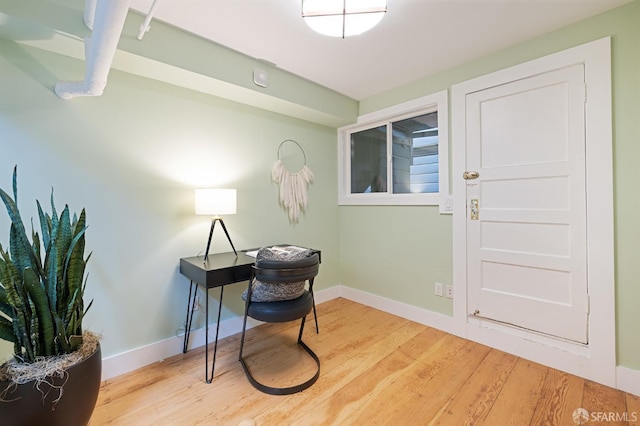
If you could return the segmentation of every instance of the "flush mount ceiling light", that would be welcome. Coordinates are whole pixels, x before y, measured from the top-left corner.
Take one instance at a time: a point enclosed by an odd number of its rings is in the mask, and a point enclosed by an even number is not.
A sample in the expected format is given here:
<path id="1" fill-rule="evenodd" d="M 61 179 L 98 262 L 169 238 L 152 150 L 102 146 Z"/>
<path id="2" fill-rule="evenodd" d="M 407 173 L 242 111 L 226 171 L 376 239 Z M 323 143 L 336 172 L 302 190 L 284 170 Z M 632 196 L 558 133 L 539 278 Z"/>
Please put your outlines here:
<path id="1" fill-rule="evenodd" d="M 308 26 L 317 32 L 324 35 L 343 38 L 349 36 L 357 35 L 365 32 L 372 28 L 380 22 L 386 12 L 386 0 L 302 0 L 302 16 Z"/>

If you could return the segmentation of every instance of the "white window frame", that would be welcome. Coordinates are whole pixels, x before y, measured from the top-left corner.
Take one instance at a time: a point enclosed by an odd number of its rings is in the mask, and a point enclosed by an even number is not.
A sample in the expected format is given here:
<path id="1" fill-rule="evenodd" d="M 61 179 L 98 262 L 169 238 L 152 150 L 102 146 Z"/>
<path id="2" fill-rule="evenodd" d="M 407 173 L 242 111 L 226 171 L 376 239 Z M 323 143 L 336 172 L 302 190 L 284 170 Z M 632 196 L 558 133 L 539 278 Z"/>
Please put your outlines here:
<path id="1" fill-rule="evenodd" d="M 451 202 L 449 196 L 449 146 L 448 91 L 445 90 L 397 105 L 360 116 L 356 124 L 342 127 L 338 131 L 339 205 L 438 205 L 441 213 L 451 213 Z M 409 193 L 395 194 L 391 193 L 393 185 L 388 185 L 388 192 L 364 193 L 351 193 L 351 184 L 350 179 L 351 173 L 350 154 L 351 148 L 350 137 L 352 133 L 384 125 L 389 129 L 392 122 L 434 112 L 438 111 L 438 161 L 439 189 L 438 193 Z M 392 174 L 392 143 L 387 142 L 387 151 L 388 171 Z"/>

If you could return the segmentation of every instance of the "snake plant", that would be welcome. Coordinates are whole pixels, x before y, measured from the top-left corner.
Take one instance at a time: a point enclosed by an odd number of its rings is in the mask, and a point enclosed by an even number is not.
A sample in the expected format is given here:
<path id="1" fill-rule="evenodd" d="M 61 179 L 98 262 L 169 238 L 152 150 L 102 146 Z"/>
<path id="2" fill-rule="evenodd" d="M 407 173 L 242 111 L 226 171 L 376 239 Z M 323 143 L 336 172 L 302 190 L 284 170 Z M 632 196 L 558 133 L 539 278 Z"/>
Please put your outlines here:
<path id="1" fill-rule="evenodd" d="M 51 192 L 51 214 L 43 211 L 40 203 L 36 201 L 42 239 L 31 222 L 31 240 L 28 236 L 17 203 L 17 166 L 13 172 L 13 198 L 0 188 L 0 196 L 6 208 L 11 222 L 8 249 L 3 248 L 0 243 L 0 339 L 14 343 L 14 356 L 19 362 L 34 363 L 37 358 L 67 354 L 76 350 L 82 342 L 82 319 L 91 305 L 84 308 L 83 296 L 86 285 L 85 268 L 90 256 L 84 258 L 86 223 L 85 210 L 72 218 L 67 205 L 58 217 Z"/>

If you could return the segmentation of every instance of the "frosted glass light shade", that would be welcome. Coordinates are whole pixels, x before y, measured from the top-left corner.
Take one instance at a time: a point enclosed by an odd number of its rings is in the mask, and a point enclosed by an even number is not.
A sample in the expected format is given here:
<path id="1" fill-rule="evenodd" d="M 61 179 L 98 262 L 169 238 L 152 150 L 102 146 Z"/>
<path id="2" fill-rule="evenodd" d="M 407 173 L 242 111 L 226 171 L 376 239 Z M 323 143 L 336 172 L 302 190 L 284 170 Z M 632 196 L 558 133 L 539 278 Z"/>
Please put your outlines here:
<path id="1" fill-rule="evenodd" d="M 236 214 L 236 189 L 195 189 L 195 211 L 196 215 L 201 215 L 218 216 L 223 215 Z"/>
<path id="2" fill-rule="evenodd" d="M 336 37 L 343 37 L 357 35 L 369 30 L 380 22 L 386 12 L 386 0 L 303 0 L 302 7 L 302 15 L 307 25 L 317 32 L 324 35 Z"/>

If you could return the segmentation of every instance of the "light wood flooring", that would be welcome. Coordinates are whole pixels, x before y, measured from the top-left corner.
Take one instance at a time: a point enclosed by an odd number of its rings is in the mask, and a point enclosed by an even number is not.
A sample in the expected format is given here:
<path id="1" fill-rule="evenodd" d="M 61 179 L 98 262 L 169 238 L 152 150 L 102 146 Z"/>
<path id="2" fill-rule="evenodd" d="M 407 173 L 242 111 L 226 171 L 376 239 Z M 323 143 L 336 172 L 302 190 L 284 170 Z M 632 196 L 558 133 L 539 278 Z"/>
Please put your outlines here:
<path id="1" fill-rule="evenodd" d="M 220 340 L 214 382 L 208 385 L 204 380 L 204 348 L 197 349 L 104 382 L 90 425 L 236 425 L 250 419 L 258 425 L 470 425 L 575 425 L 572 415 L 577 408 L 585 408 L 590 414 L 588 425 L 640 424 L 640 398 L 632 395 L 501 352 L 345 299 L 335 299 L 318 306 L 320 334 L 315 333 L 312 314 L 308 318 L 303 339 L 321 358 L 321 376 L 312 387 L 300 393 L 288 396 L 270 396 L 257 391 L 248 382 L 238 360 L 239 334 Z M 291 385 L 294 381 L 282 381 L 284 377 L 302 380 L 313 374 L 314 364 L 296 344 L 299 321 L 285 324 L 266 324 L 248 331 L 245 354 L 257 377 L 270 384 Z M 635 421 L 610 421 L 628 418 Z M 601 422 L 593 421 L 598 414 Z"/>

